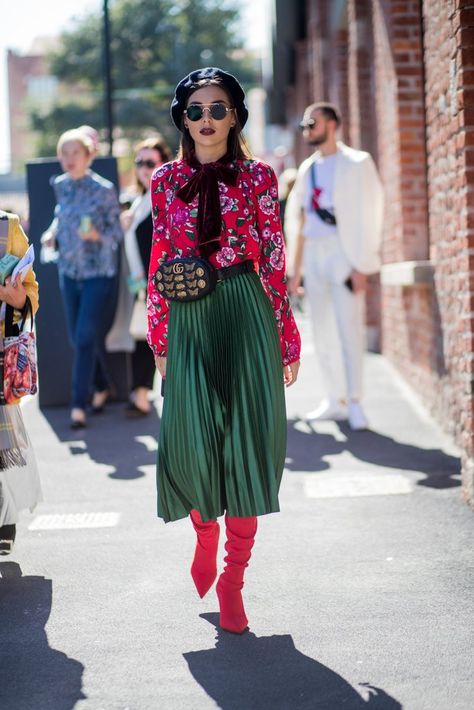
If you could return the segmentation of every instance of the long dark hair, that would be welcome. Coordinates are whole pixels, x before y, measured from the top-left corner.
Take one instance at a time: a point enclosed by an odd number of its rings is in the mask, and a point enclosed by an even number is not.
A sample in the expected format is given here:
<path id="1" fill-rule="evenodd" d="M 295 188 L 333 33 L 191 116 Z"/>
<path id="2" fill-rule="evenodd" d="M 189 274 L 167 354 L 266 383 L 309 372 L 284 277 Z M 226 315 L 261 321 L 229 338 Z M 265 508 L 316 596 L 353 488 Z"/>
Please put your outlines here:
<path id="1" fill-rule="evenodd" d="M 227 153 L 229 160 L 248 159 L 252 159 L 252 154 L 241 132 L 242 130 L 238 119 L 237 112 L 235 112 L 235 126 L 230 128 L 227 141 Z M 195 143 L 184 123 L 184 114 L 181 115 L 181 136 L 178 154 L 178 159 L 189 160 L 195 152 Z M 219 78 L 201 80 L 191 86 L 186 98 L 186 105 L 190 96 L 199 89 L 209 85 L 217 86 L 226 92 L 230 105 L 234 105 L 232 99 L 223 82 Z"/>

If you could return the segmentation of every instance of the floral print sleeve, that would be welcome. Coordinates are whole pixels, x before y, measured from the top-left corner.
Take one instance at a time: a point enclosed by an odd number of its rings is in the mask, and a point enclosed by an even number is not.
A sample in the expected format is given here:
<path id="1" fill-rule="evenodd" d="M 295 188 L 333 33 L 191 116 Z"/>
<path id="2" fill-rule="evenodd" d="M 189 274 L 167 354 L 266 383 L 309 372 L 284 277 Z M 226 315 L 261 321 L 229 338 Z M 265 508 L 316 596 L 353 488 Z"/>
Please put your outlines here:
<path id="1" fill-rule="evenodd" d="M 271 167 L 261 162 L 256 162 L 253 174 L 253 180 L 256 199 L 257 218 L 261 247 L 258 261 L 260 277 L 269 299 L 273 307 L 279 332 L 283 364 L 284 366 L 299 360 L 301 346 L 300 335 L 293 316 L 286 287 L 286 271 L 285 248 L 282 231 L 279 209 L 277 180 L 274 172 Z"/>
<path id="2" fill-rule="evenodd" d="M 147 302 L 148 322 L 147 340 L 153 352 L 155 357 L 166 357 L 167 349 L 167 337 L 169 306 L 167 302 L 156 288 L 154 276 L 159 265 L 171 257 L 170 241 L 166 217 L 167 202 L 170 198 L 169 182 L 173 164 L 167 163 L 158 169 L 153 176 L 151 186 L 153 229 L 153 236 L 148 281 L 148 298 Z"/>

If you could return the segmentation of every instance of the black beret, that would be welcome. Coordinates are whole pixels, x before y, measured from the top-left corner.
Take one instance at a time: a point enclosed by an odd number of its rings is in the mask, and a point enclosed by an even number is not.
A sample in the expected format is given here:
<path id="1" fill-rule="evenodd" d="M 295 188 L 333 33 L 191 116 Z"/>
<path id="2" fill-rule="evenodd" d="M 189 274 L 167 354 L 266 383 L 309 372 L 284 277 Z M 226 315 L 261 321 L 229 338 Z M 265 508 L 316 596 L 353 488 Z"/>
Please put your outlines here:
<path id="1" fill-rule="evenodd" d="M 175 92 L 170 111 L 173 122 L 180 131 L 182 129 L 181 120 L 182 115 L 186 107 L 186 101 L 190 90 L 194 85 L 203 80 L 218 79 L 223 86 L 227 90 L 231 97 L 236 110 L 240 125 L 243 129 L 248 117 L 248 110 L 245 103 L 245 93 L 239 81 L 231 74 L 217 67 L 207 67 L 201 69 L 195 70 L 190 73 L 180 81 L 176 87 Z"/>

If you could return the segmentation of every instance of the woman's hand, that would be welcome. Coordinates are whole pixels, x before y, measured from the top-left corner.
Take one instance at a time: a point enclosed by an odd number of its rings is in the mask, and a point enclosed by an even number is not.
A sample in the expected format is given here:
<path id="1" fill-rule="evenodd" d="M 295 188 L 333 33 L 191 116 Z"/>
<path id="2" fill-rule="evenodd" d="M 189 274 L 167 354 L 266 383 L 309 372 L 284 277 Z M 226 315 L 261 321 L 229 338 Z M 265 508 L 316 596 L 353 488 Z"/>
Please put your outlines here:
<path id="1" fill-rule="evenodd" d="M 166 366 L 167 358 L 165 357 L 155 357 L 155 361 L 156 367 L 158 370 L 162 378 L 166 378 Z"/>
<path id="2" fill-rule="evenodd" d="M 7 277 L 5 286 L 0 286 L 0 300 L 6 303 L 16 309 L 21 310 L 25 305 L 27 293 L 21 280 L 18 275 L 13 282 L 10 277 Z"/>
<path id="3" fill-rule="evenodd" d="M 53 230 L 47 230 L 42 234 L 40 242 L 43 246 L 54 248 L 56 239 L 55 238 L 55 234 Z"/>
<path id="4" fill-rule="evenodd" d="M 297 273 L 289 277 L 287 285 L 287 289 L 289 294 L 293 296 L 298 296 L 302 295 L 302 286 L 301 288 L 302 277 L 301 273 Z"/>
<path id="5" fill-rule="evenodd" d="M 350 276 L 353 286 L 353 292 L 357 293 L 365 291 L 367 287 L 367 277 L 365 274 L 353 269 L 351 272 Z"/>
<path id="6" fill-rule="evenodd" d="M 283 368 L 283 376 L 285 385 L 288 387 L 295 383 L 297 379 L 300 365 L 300 360 L 292 363 L 288 365 Z"/>

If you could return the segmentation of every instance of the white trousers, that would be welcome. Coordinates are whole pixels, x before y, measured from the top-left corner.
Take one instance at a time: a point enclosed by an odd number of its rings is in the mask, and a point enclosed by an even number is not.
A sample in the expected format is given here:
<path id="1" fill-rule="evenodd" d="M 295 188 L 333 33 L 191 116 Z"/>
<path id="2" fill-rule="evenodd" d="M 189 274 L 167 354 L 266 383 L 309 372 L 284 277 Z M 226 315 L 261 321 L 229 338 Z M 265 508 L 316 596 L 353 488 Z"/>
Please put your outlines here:
<path id="1" fill-rule="evenodd" d="M 359 399 L 362 394 L 362 370 L 364 343 L 364 293 L 353 294 L 344 283 L 352 269 L 337 235 L 306 239 L 304 246 L 304 279 L 306 298 L 310 309 L 316 350 L 321 368 L 322 379 L 328 397 L 335 400 L 344 399 Z"/>

